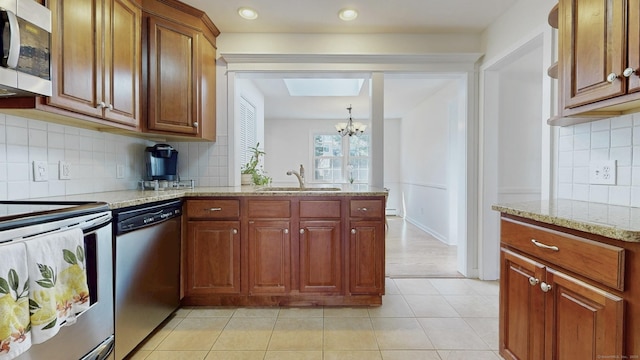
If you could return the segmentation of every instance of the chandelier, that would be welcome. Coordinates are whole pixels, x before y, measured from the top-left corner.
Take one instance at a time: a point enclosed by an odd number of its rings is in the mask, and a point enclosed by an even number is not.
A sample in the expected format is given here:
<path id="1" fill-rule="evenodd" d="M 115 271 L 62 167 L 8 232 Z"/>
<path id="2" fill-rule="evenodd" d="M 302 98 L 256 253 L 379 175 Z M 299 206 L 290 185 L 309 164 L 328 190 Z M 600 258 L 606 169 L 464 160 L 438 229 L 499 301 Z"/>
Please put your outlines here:
<path id="1" fill-rule="evenodd" d="M 335 125 L 336 129 L 341 136 L 346 136 L 359 135 L 363 133 L 366 129 L 366 125 L 360 122 L 353 122 L 351 114 L 352 107 L 351 105 L 346 109 L 349 111 L 349 115 L 348 122 L 342 122 Z"/>

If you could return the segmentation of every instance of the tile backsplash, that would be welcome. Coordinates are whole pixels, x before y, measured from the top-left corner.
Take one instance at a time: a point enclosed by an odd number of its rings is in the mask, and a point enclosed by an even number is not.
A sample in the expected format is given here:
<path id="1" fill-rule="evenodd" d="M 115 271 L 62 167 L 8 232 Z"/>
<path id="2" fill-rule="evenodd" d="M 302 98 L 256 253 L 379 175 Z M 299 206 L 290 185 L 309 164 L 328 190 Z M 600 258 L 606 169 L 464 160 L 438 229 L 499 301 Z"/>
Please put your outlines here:
<path id="1" fill-rule="evenodd" d="M 617 205 L 640 207 L 640 114 L 629 115 L 582 124 L 560 128 L 558 147 L 558 197 L 562 198 L 587 201 Z M 589 166 L 592 161 L 616 160 L 617 170 L 617 180 L 615 185 L 598 185 L 589 183 Z"/>
<path id="2" fill-rule="evenodd" d="M 0 113 L 0 199 L 21 199 L 78 194 L 95 192 L 136 189 L 144 171 L 143 155 L 145 147 L 152 146 L 155 142 L 144 139 L 78 128 Z M 179 151 L 179 173 L 182 179 L 194 179 L 197 186 L 226 186 L 228 181 L 227 170 L 227 146 L 226 137 L 219 137 L 216 143 L 169 142 Z M 48 181 L 34 182 L 33 161 L 45 161 L 48 165 Z M 70 163 L 71 177 L 67 180 L 59 180 L 59 161 Z M 123 178 L 116 178 L 118 164 L 124 168 Z"/>

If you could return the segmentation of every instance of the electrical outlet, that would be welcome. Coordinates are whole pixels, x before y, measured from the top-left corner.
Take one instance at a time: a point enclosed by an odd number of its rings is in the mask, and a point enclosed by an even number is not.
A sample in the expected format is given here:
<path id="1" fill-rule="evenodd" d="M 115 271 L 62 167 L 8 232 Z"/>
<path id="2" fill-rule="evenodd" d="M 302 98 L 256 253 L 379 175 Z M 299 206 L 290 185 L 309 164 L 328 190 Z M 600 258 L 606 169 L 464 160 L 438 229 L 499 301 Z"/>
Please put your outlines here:
<path id="1" fill-rule="evenodd" d="M 589 184 L 597 184 L 616 185 L 616 160 L 610 160 L 608 161 L 595 161 L 590 163 L 589 178 Z"/>
<path id="2" fill-rule="evenodd" d="M 67 162 L 63 161 L 59 161 L 59 179 L 62 180 L 67 180 L 71 179 L 71 164 Z"/>
<path id="3" fill-rule="evenodd" d="M 36 182 L 43 182 L 48 180 L 48 163 L 45 161 L 33 161 L 33 180 Z"/>
<path id="4" fill-rule="evenodd" d="M 116 167 L 116 178 L 119 179 L 123 179 L 124 177 L 124 173 L 125 169 L 124 165 L 120 164 L 117 164 Z"/>

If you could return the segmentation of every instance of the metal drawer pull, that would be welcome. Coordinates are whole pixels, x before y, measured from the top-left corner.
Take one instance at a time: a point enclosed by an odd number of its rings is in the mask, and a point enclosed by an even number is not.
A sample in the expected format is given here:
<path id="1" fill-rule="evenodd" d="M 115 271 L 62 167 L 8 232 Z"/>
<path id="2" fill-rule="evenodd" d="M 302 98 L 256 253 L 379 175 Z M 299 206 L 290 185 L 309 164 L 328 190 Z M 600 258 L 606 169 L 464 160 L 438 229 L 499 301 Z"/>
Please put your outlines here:
<path id="1" fill-rule="evenodd" d="M 305 229 L 301 229 L 299 230 L 300 234 L 304 234 L 305 233 Z"/>
<path id="2" fill-rule="evenodd" d="M 289 229 L 284 229 L 284 234 L 288 234 L 289 233 Z"/>
<path id="3" fill-rule="evenodd" d="M 541 243 L 534 239 L 531 239 L 531 242 L 536 246 L 541 248 L 550 250 L 555 251 L 559 251 L 559 248 L 556 246 L 552 246 Z"/>
<path id="4" fill-rule="evenodd" d="M 356 234 L 356 229 L 351 229 L 351 234 Z"/>
<path id="5" fill-rule="evenodd" d="M 358 208 L 358 211 L 364 211 L 365 212 L 369 210 L 365 207 L 363 208 Z"/>
<path id="6" fill-rule="evenodd" d="M 238 230 L 237 229 L 233 229 L 233 234 L 238 234 Z"/>
<path id="7" fill-rule="evenodd" d="M 207 210 L 209 211 L 222 211 L 222 208 L 218 207 L 214 208 L 211 208 Z"/>
<path id="8" fill-rule="evenodd" d="M 529 279 L 528 279 L 531 286 L 534 286 L 538 284 L 539 282 L 539 280 L 538 279 L 533 277 L 529 277 Z"/>
<path id="9" fill-rule="evenodd" d="M 551 290 L 552 288 L 552 286 L 548 284 L 547 284 L 544 282 L 542 282 L 540 286 L 542 291 L 546 293 L 547 292 Z"/>

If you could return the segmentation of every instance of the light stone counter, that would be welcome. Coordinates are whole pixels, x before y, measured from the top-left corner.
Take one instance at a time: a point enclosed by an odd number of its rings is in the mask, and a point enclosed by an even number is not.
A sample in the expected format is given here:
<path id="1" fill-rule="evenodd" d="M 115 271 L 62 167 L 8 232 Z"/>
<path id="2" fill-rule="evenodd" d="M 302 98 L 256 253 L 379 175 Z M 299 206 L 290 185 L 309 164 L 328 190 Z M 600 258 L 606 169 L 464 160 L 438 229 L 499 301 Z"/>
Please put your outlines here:
<path id="1" fill-rule="evenodd" d="M 340 196 L 386 196 L 387 192 L 383 189 L 372 187 L 365 185 L 342 185 L 339 191 L 319 191 L 316 187 L 312 192 L 311 190 L 293 191 L 260 191 L 260 189 L 253 186 L 231 187 L 197 187 L 193 189 L 165 190 L 134 190 L 103 192 L 43 198 L 37 200 L 68 201 L 95 201 L 107 203 L 111 209 L 116 209 L 160 201 L 187 197 L 191 198 L 195 197 L 256 196 L 321 196 L 325 197 Z"/>
<path id="2" fill-rule="evenodd" d="M 503 213 L 517 216 L 541 222 L 560 226 L 589 233 L 629 242 L 640 242 L 640 208 L 562 199 L 554 200 L 537 201 L 494 205 L 492 209 Z"/>

